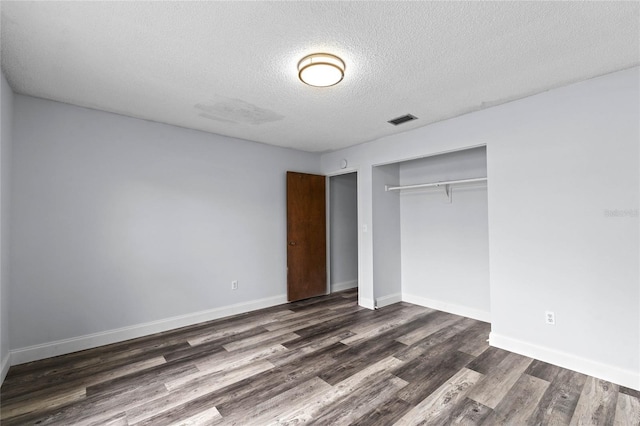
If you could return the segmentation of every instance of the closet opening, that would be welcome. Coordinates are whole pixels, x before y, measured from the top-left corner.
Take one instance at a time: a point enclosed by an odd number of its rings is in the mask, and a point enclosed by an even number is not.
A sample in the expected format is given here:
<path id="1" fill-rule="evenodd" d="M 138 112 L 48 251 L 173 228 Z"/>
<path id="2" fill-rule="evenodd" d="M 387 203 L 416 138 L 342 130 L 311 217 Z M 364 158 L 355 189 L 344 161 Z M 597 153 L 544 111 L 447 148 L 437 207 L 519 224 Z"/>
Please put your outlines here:
<path id="1" fill-rule="evenodd" d="M 399 300 L 484 321 L 490 322 L 489 252 L 488 229 L 488 185 L 485 146 L 373 167 L 374 291 L 376 306 L 381 307 Z"/>

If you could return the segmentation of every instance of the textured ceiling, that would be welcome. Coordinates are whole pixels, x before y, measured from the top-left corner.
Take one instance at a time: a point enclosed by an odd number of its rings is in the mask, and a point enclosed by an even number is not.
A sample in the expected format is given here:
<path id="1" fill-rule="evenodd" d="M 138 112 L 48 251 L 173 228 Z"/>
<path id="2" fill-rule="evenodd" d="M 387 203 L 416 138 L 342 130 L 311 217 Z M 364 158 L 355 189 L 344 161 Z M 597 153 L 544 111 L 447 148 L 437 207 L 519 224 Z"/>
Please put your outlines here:
<path id="1" fill-rule="evenodd" d="M 417 127 L 635 65 L 640 63 L 640 4 L 636 2 L 504 2 L 21 2 L 1 1 L 1 41 L 2 67 L 11 86 L 19 93 L 230 136 L 309 151 L 334 150 Z M 327 51 L 341 57 L 346 63 L 346 76 L 339 86 L 313 89 L 297 80 L 297 61 L 307 54 Z M 395 127 L 386 121 L 409 112 L 420 119 Z"/>

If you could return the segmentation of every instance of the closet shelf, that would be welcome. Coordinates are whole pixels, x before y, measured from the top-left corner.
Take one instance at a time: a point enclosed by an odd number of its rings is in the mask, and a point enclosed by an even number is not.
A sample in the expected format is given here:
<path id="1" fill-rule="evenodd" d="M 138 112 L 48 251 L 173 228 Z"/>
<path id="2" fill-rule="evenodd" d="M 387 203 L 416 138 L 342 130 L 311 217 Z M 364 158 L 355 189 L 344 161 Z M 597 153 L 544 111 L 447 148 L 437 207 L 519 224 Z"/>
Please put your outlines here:
<path id="1" fill-rule="evenodd" d="M 456 180 L 444 181 L 429 183 L 419 184 L 400 186 L 393 186 L 385 185 L 385 191 L 392 191 L 409 189 L 413 189 L 429 187 L 435 187 L 467 183 L 487 181 L 487 177 L 482 177 L 478 178 L 464 179 Z"/>

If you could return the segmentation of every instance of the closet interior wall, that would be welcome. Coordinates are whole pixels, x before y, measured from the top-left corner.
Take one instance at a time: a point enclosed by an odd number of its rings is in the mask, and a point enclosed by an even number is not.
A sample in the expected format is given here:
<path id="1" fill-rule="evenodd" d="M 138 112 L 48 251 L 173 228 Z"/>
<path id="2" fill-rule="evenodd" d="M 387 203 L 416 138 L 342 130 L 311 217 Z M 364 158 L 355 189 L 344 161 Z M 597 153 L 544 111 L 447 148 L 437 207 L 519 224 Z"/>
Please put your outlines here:
<path id="1" fill-rule="evenodd" d="M 385 191 L 385 185 L 398 185 L 400 181 L 400 163 L 386 165 L 373 167 L 372 172 L 373 231 L 373 249 L 374 297 L 376 306 L 381 307 L 401 301 L 401 246 L 399 193 Z"/>
<path id="2" fill-rule="evenodd" d="M 490 321 L 490 304 L 487 181 L 450 186 L 451 198 L 446 195 L 445 187 L 438 187 L 402 190 L 400 196 L 400 215 L 402 288 L 403 300 L 486 321 Z M 487 177 L 486 156 L 486 147 L 480 147 L 399 163 L 400 186 L 481 177 Z"/>

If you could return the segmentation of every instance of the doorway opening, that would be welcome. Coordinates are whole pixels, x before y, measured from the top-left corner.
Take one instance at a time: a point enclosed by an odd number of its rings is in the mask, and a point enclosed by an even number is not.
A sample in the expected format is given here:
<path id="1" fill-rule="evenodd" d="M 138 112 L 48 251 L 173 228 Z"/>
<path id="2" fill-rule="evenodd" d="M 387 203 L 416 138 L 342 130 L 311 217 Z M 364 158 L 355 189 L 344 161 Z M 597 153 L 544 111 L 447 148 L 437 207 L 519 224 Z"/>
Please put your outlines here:
<path id="1" fill-rule="evenodd" d="M 358 287 L 358 221 L 357 198 L 357 172 L 342 174 L 329 177 L 329 210 L 328 214 L 329 224 L 328 236 L 329 244 L 329 269 L 328 292 L 332 293 Z"/>

